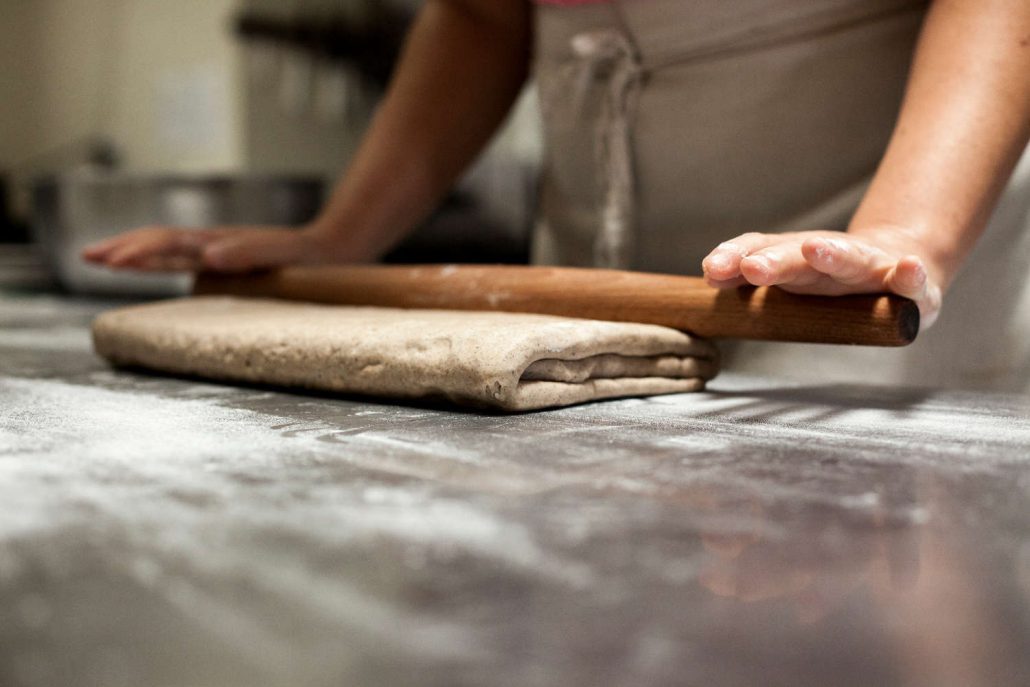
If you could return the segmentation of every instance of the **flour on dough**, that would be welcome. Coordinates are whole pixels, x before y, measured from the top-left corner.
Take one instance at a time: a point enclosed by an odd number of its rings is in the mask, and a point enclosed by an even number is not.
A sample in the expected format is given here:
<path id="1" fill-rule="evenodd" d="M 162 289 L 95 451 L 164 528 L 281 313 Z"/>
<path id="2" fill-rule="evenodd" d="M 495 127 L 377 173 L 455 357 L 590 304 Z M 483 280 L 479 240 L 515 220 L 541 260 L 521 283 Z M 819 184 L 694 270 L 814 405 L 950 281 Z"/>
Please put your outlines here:
<path id="1" fill-rule="evenodd" d="M 708 342 L 673 329 L 652 325 L 608 322 L 528 314 L 333 306 L 275 300 L 209 296 L 174 300 L 119 309 L 102 314 L 93 324 L 95 350 L 113 363 L 212 378 L 401 398 L 443 398 L 460 404 L 516 411 L 568 405 L 596 399 L 700 390 L 717 371 L 717 350 Z"/>

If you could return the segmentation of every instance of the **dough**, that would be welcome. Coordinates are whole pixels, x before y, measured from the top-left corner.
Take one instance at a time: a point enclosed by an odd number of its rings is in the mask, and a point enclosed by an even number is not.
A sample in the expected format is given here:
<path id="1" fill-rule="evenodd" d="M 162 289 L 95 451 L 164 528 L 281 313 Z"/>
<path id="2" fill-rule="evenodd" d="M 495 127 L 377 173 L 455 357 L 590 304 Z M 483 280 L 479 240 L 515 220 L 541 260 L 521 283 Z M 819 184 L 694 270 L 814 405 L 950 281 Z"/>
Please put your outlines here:
<path id="1" fill-rule="evenodd" d="M 717 371 L 716 349 L 709 343 L 673 329 L 653 325 L 607 322 L 527 314 L 332 306 L 274 300 L 208 296 L 175 300 L 124 308 L 102 314 L 92 325 L 96 351 L 113 363 L 205 377 L 402 398 L 443 398 L 461 404 L 515 411 L 573 404 L 596 399 L 700 390 Z"/>

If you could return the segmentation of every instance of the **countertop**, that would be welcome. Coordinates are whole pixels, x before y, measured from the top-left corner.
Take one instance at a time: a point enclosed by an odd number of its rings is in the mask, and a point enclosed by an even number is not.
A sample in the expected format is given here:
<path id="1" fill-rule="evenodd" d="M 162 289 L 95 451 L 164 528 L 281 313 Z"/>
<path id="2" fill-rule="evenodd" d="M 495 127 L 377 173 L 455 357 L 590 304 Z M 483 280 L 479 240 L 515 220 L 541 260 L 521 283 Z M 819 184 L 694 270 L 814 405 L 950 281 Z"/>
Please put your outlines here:
<path id="1" fill-rule="evenodd" d="M 9 289 L 0 293 L 0 681 L 6 687 L 447 685 L 964 686 L 1030 685 L 1030 401 L 1028 397 L 865 386 L 794 386 L 774 380 L 724 375 L 703 393 L 601 403 L 548 412 L 502 416 L 229 386 L 111 370 L 91 352 L 87 324 L 107 303 Z"/>

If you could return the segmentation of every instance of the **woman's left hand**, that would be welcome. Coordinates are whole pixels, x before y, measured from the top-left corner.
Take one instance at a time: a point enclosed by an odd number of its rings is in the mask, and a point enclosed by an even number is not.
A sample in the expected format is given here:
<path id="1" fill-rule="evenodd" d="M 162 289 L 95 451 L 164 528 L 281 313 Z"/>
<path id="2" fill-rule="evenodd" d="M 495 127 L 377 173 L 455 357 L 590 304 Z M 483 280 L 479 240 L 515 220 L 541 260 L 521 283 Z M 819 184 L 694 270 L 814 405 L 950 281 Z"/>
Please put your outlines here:
<path id="1" fill-rule="evenodd" d="M 734 288 L 742 285 L 775 286 L 793 293 L 827 295 L 888 292 L 912 299 L 920 308 L 921 328 L 925 329 L 933 323 L 941 308 L 943 287 L 940 277 L 893 231 L 863 233 L 859 235 L 834 231 L 805 231 L 780 234 L 747 233 L 719 245 L 704 259 L 702 265 L 707 284 L 719 288 Z"/>

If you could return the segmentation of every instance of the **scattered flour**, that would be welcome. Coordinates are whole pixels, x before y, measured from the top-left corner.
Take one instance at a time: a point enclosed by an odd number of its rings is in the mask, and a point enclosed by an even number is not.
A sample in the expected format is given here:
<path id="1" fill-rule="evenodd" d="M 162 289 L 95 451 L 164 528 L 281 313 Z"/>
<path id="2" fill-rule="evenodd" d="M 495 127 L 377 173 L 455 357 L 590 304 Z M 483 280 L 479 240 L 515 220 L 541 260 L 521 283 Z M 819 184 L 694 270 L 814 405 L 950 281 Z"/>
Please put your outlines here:
<path id="1" fill-rule="evenodd" d="M 354 464 L 367 471 L 377 462 L 368 455 L 407 448 L 413 462 L 428 449 L 416 443 L 390 441 L 374 432 L 356 434 L 330 445 L 320 440 L 320 433 L 299 431 L 292 419 L 221 405 L 216 398 L 172 398 L 134 391 L 118 391 L 54 381 L 0 378 L 0 392 L 10 405 L 0 418 L 0 499 L 9 515 L 0 520 L 0 540 L 64 526 L 83 517 L 69 503 L 96 510 L 97 515 L 122 522 L 171 521 L 173 513 L 190 522 L 203 515 L 202 503 L 220 504 L 246 523 L 310 530 L 316 520 L 329 540 L 388 537 L 424 545 L 441 544 L 501 560 L 507 565 L 530 568 L 573 584 L 583 584 L 589 572 L 572 563 L 555 561 L 538 548 L 523 526 L 502 520 L 471 502 L 444 499 L 427 491 L 424 484 L 411 488 L 371 486 L 359 483 L 328 484 L 321 493 L 317 475 L 305 470 L 316 454 L 322 463 Z M 279 498 L 295 489 L 305 489 L 308 499 Z M 192 502 L 169 499 L 167 495 L 192 495 Z M 258 488 L 246 479 L 268 480 Z M 385 477 L 392 476 L 387 459 Z"/>
<path id="2" fill-rule="evenodd" d="M 30 328 L 4 329 L 0 328 L 0 348 L 23 348 L 31 350 L 64 351 L 75 352 L 87 352 L 92 350 L 92 344 L 89 331 L 81 327 L 62 326 L 42 329 Z"/>

